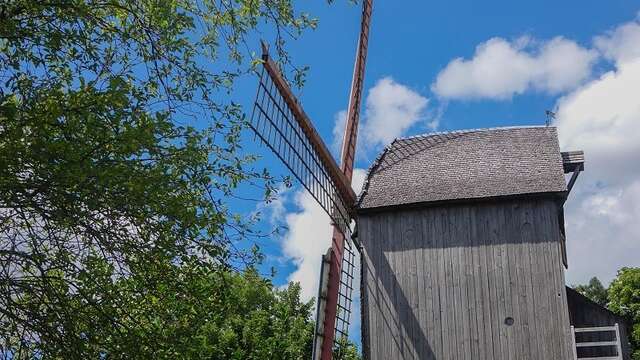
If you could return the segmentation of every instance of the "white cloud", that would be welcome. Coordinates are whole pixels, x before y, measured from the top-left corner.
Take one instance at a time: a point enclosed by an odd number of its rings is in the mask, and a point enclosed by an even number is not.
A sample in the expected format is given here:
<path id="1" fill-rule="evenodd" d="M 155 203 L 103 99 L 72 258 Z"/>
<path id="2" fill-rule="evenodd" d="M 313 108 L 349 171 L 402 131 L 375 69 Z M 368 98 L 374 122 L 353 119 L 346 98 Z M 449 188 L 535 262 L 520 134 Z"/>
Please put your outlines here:
<path id="1" fill-rule="evenodd" d="M 368 92 L 361 136 L 364 149 L 370 149 L 378 145 L 387 145 L 396 138 L 403 135 L 406 131 L 419 121 L 424 119 L 424 112 L 428 104 L 429 100 L 407 87 L 394 81 L 391 77 L 386 77 L 379 80 Z"/>
<path id="2" fill-rule="evenodd" d="M 640 17 L 638 20 L 626 23 L 617 27 L 613 30 L 608 32 L 604 35 L 595 37 L 594 42 L 595 47 L 607 58 L 620 63 L 626 62 L 640 57 Z"/>
<path id="3" fill-rule="evenodd" d="M 353 173 L 352 180 L 352 187 L 356 193 L 357 194 L 359 194 L 361 190 L 365 180 L 367 171 L 364 169 L 355 168 Z"/>
<path id="4" fill-rule="evenodd" d="M 597 190 L 577 190 L 567 204 L 567 225 L 569 268 L 567 275 L 567 283 L 572 284 L 586 283 L 592 276 L 597 276 L 606 284 L 614 278 L 618 269 L 624 266 L 640 267 L 640 260 L 638 256 L 640 239 L 640 228 L 637 224 L 637 220 L 640 215 L 640 181 L 612 186 Z"/>
<path id="5" fill-rule="evenodd" d="M 289 276 L 287 280 L 301 283 L 302 299 L 308 300 L 316 296 L 320 272 L 321 256 L 325 254 L 330 245 L 332 230 L 329 217 L 311 195 L 305 190 L 301 190 L 294 194 L 294 202 L 299 211 L 290 213 L 285 216 L 285 221 L 289 230 L 283 240 L 282 246 L 284 255 L 292 260 L 296 268 Z M 353 174 L 352 186 L 357 194 L 362 187 L 366 173 L 365 170 L 355 168 Z"/>
<path id="6" fill-rule="evenodd" d="M 640 175 L 640 165 L 635 165 L 636 161 L 628 161 L 637 158 L 640 150 L 640 103 L 638 95 L 640 91 L 640 59 L 622 65 L 615 71 L 610 71 L 571 94 L 561 99 L 558 104 L 557 118 L 562 144 L 572 148 L 582 147 L 588 154 L 590 165 L 601 181 L 608 183 L 627 181 Z"/>
<path id="7" fill-rule="evenodd" d="M 300 190 L 293 195 L 294 204 L 299 210 L 282 216 L 286 225 L 289 230 L 284 237 L 282 245 L 284 256 L 292 260 L 296 268 L 288 277 L 289 281 L 301 282 L 303 300 L 316 296 L 319 276 L 321 257 L 329 249 L 332 232 L 329 217 L 306 190 Z M 365 151 L 381 144 L 386 145 L 397 137 L 405 135 L 405 131 L 422 119 L 429 100 L 389 77 L 379 80 L 374 87 L 370 89 L 367 95 L 360 134 L 359 149 Z M 346 121 L 346 111 L 337 112 L 334 118 L 333 138 L 331 147 L 335 154 L 339 154 Z M 365 179 L 366 171 L 362 169 L 354 169 L 352 186 L 358 194 Z M 427 126 L 437 127 L 437 120 L 432 120 Z"/>
<path id="8" fill-rule="evenodd" d="M 431 87 L 433 92 L 444 99 L 507 99 L 517 94 L 532 90 L 555 94 L 572 89 L 581 84 L 591 73 L 591 68 L 597 56 L 596 52 L 584 48 L 572 41 L 558 36 L 547 42 L 536 42 L 524 37 L 512 42 L 496 36 L 478 46 L 472 59 L 468 60 L 461 58 L 454 59 L 438 75 Z"/>
<path id="9" fill-rule="evenodd" d="M 336 158 L 340 157 L 341 150 L 343 139 L 343 135 L 345 131 L 347 111 L 346 110 L 342 110 L 334 115 L 334 126 L 332 134 L 333 134 L 332 151 L 336 154 Z"/>
<path id="10" fill-rule="evenodd" d="M 568 150 L 581 149 L 585 151 L 585 171 L 580 177 L 567 203 L 567 230 L 570 267 L 567 276 L 568 283 L 583 283 L 595 275 L 608 282 L 614 277 L 617 269 L 623 266 L 640 266 L 639 249 L 640 237 L 640 183 L 640 103 L 637 98 L 640 93 L 640 55 L 634 60 L 624 55 L 624 62 L 619 62 L 616 69 L 601 76 L 558 101 L 557 124 L 562 148 Z"/>
<path id="11" fill-rule="evenodd" d="M 295 204 L 301 211 L 287 214 L 285 218 L 286 225 L 289 230 L 285 236 L 282 245 L 284 255 L 292 260 L 296 268 L 289 276 L 287 280 L 300 283 L 302 290 L 302 298 L 306 301 L 317 295 L 317 288 L 321 261 L 321 257 L 326 251 L 330 245 L 330 238 L 332 231 L 329 217 L 312 196 L 305 190 L 301 190 L 294 195 Z"/>

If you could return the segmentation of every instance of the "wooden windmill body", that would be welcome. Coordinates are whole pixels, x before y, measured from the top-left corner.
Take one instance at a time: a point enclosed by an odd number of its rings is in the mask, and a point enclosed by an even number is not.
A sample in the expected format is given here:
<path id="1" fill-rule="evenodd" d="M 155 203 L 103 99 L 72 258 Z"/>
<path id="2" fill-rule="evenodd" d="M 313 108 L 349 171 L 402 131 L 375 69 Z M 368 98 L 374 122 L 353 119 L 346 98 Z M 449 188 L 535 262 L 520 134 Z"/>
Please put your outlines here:
<path id="1" fill-rule="evenodd" d="M 558 144 L 555 127 L 531 127 L 455 132 L 396 140 L 381 156 L 370 172 L 359 205 L 359 238 L 362 244 L 364 344 L 369 359 L 572 359 L 571 338 L 563 269 L 564 249 L 562 206 L 567 194 L 562 157 Z"/>
<path id="2" fill-rule="evenodd" d="M 452 359 L 465 360 L 522 359 L 563 360 L 586 359 L 628 359 L 629 351 L 624 321 L 565 286 L 564 270 L 567 266 L 564 204 L 579 174 L 584 168 L 584 156 L 581 151 L 561 152 L 556 129 L 548 126 L 533 126 L 460 131 L 425 135 L 395 140 L 378 158 L 370 169 L 357 205 L 358 240 L 362 246 L 362 312 L 363 348 L 366 359 Z M 575 335 L 575 327 L 589 334 Z"/>

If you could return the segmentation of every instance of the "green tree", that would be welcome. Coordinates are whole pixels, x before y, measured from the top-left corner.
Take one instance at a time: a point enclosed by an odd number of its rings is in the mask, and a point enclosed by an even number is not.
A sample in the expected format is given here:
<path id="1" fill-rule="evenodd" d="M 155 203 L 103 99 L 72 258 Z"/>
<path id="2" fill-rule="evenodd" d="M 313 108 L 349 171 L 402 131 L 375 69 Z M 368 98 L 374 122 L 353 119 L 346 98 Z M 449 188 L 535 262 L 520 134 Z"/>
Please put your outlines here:
<path id="1" fill-rule="evenodd" d="M 311 352 L 313 325 L 310 315 L 313 309 L 313 302 L 304 303 L 300 301 L 300 288 L 298 284 L 291 284 L 283 290 L 275 289 L 270 280 L 262 278 L 255 270 L 250 269 L 243 272 L 208 270 L 197 264 L 185 264 L 180 267 L 172 267 L 162 270 L 175 272 L 169 276 L 165 276 L 163 283 L 150 289 L 148 285 L 129 278 L 115 285 L 129 293 L 132 289 L 143 294 L 128 304 L 129 313 L 116 313 L 116 319 L 126 325 L 129 331 L 121 332 L 106 328 L 90 335 L 103 340 L 100 346 L 90 350 L 97 354 L 103 354 L 110 358 L 131 358 L 134 353 L 136 358 L 229 359 L 308 359 Z M 129 317 L 133 311 L 136 317 Z"/>
<path id="2" fill-rule="evenodd" d="M 267 292 L 269 286 L 249 286 L 263 280 L 245 274 L 249 285 L 242 286 L 232 270 L 249 268 L 261 259 L 257 250 L 240 241 L 252 235 L 251 220 L 231 213 L 226 202 L 243 183 L 262 187 L 267 198 L 273 193 L 273 180 L 267 173 L 253 168 L 254 156 L 242 154 L 240 135 L 245 123 L 242 108 L 231 99 L 235 80 L 260 62 L 247 49 L 258 33 L 275 35 L 276 52 L 299 85 L 304 79 L 287 57 L 285 40 L 316 24 L 312 18 L 295 12 L 290 0 L 65 0 L 53 1 L 11 0 L 0 3 L 0 356 L 15 359 L 35 357 L 46 359 L 124 358 L 262 358 L 298 358 L 303 336 L 296 332 L 308 329 L 299 316 L 307 305 L 294 304 L 295 290 Z M 270 311 L 280 312 L 280 325 L 270 323 Z M 237 295 L 243 292 L 256 296 L 255 301 Z M 277 335 L 278 325 L 292 328 Z M 252 338 L 254 329 L 264 337 Z"/>
<path id="3" fill-rule="evenodd" d="M 363 358 L 360 354 L 356 345 L 350 340 L 346 338 L 342 338 L 337 341 L 337 345 L 334 349 L 333 355 L 334 359 L 339 360 L 360 360 Z"/>
<path id="4" fill-rule="evenodd" d="M 632 358 L 635 360 L 640 360 L 640 268 L 630 268 L 624 267 L 618 271 L 617 277 L 613 281 L 610 286 L 608 291 L 609 299 L 608 308 L 615 313 L 625 318 L 631 326 L 630 340 L 632 348 Z"/>
<path id="5" fill-rule="evenodd" d="M 601 306 L 606 307 L 608 301 L 607 290 L 600 281 L 597 277 L 592 277 L 587 285 L 579 285 L 574 287 L 574 289 L 594 302 Z"/>

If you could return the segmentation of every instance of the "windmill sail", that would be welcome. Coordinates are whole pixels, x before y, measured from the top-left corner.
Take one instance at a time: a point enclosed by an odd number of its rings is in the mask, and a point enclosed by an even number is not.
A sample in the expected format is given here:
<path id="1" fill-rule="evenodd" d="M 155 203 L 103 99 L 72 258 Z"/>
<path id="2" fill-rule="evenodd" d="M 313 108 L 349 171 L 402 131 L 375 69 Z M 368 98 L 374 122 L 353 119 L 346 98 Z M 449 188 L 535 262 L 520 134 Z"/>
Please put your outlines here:
<path id="1" fill-rule="evenodd" d="M 372 0 L 363 0 L 362 20 L 350 95 L 348 112 L 341 156 L 342 164 L 338 166 L 284 79 L 277 66 L 269 57 L 267 49 L 263 43 L 263 66 L 250 124 L 257 137 L 273 151 L 329 215 L 334 225 L 331 248 L 323 262 L 328 267 L 321 271 L 327 278 L 320 281 L 317 318 L 313 349 L 313 359 L 329 360 L 342 357 L 341 349 L 348 337 L 348 328 L 350 322 L 357 248 L 351 239 L 351 225 L 356 197 L 351 187 L 360 108 L 372 8 Z"/>
<path id="2" fill-rule="evenodd" d="M 344 174 L 340 169 L 316 131 L 275 64 L 268 54 L 267 47 L 263 45 L 263 66 L 251 120 L 250 126 L 263 143 L 270 148 L 330 216 L 335 225 L 346 238 L 350 238 L 351 232 L 350 225 L 356 196 Z"/>
<path id="3" fill-rule="evenodd" d="M 348 237 L 343 237 L 341 233 L 335 230 L 332 241 L 330 270 L 328 276 L 327 293 L 323 315 L 316 323 L 323 322 L 323 328 L 316 327 L 316 336 L 314 340 L 314 360 L 318 358 L 317 346 L 320 346 L 319 358 L 323 360 L 338 359 L 342 358 L 342 345 L 348 336 L 347 332 L 350 320 L 356 257 L 353 244 Z M 341 156 L 341 170 L 350 182 L 352 177 L 356 150 L 359 116 L 368 46 L 369 34 L 372 11 L 372 0 L 363 0 L 362 7 L 361 27 L 359 36 L 351 88 L 349 99 L 349 103 Z"/>
<path id="4" fill-rule="evenodd" d="M 359 116 L 364 79 L 366 60 L 367 59 L 370 24 L 372 13 L 372 0 L 363 0 L 363 4 L 361 20 L 361 28 L 359 36 L 353 75 L 349 99 L 347 117 L 341 155 L 341 166 L 343 171 L 349 180 L 352 178 L 355 155 L 355 151 L 357 140 L 357 133 L 359 121 Z"/>
<path id="5" fill-rule="evenodd" d="M 340 281 L 338 289 L 338 299 L 335 319 L 334 344 L 334 353 L 339 359 L 342 354 L 343 349 L 341 345 L 344 345 L 343 340 L 348 339 L 348 333 L 352 312 L 352 301 L 354 289 L 354 285 L 356 264 L 356 248 L 350 238 L 346 238 L 344 242 L 343 252 L 341 261 L 340 276 Z"/>

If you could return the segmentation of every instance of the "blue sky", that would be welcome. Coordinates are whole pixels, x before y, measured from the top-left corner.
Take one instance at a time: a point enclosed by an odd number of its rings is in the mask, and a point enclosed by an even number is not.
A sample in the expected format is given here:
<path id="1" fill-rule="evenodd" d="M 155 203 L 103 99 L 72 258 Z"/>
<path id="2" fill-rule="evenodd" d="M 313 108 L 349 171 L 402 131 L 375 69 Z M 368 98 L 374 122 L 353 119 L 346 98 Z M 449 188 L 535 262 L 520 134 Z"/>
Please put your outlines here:
<path id="1" fill-rule="evenodd" d="M 559 112 L 554 124 L 559 127 L 562 149 L 584 149 L 587 157 L 586 170 L 567 205 L 567 224 L 569 255 L 568 283 L 585 282 L 595 274 L 608 283 L 620 266 L 639 266 L 640 228 L 634 221 L 640 214 L 640 166 L 636 164 L 640 141 L 640 5 L 636 1 L 456 1 L 375 1 L 367 65 L 357 168 L 366 169 L 383 146 L 396 136 L 407 136 L 432 131 L 519 125 L 541 125 L 545 123 L 545 109 Z M 335 123 L 347 104 L 360 18 L 360 6 L 342 0 L 328 6 L 324 1 L 298 3 L 299 8 L 319 18 L 319 27 L 291 43 L 290 51 L 295 63 L 310 66 L 305 88 L 297 92 L 307 113 L 328 145 L 333 144 Z M 289 227 L 282 235 L 260 243 L 268 255 L 265 266 L 277 269 L 276 283 L 300 280 L 307 294 L 315 295 L 320 256 L 330 244 L 327 217 L 295 186 L 282 194 L 278 202 L 257 206 L 265 215 L 264 230 L 276 224 Z M 254 96 L 255 78 L 240 84 L 238 95 L 249 106 Z M 273 173 L 287 173 L 262 147 L 265 157 L 259 165 L 269 167 Z M 256 150 L 255 146 L 248 140 L 247 150 Z M 357 323 L 353 338 L 359 337 Z"/>
<path id="2" fill-rule="evenodd" d="M 425 96 L 431 95 L 429 88 L 438 73 L 455 57 L 471 57 L 477 45 L 494 37 L 512 39 L 527 35 L 540 40 L 547 40 L 556 36 L 563 36 L 588 46 L 592 37 L 621 23 L 632 20 L 640 8 L 638 1 L 606 1 L 606 7 L 599 1 L 543 1 L 521 2 L 497 1 L 376 1 L 374 7 L 365 88 L 369 89 L 381 78 L 389 76 Z M 295 44 L 292 53 L 297 62 L 312 66 L 302 98 L 305 108 L 322 134 L 329 138 L 333 123 L 333 114 L 346 107 L 356 41 L 359 28 L 360 8 L 345 1 L 329 6 L 320 0 L 307 10 L 321 19 L 318 30 L 307 34 Z M 529 94 L 509 101 L 469 102 L 450 103 L 442 122 L 442 129 L 470 128 L 518 124 L 539 124 L 544 122 L 544 109 L 553 106 L 555 98 L 538 94 Z"/>

